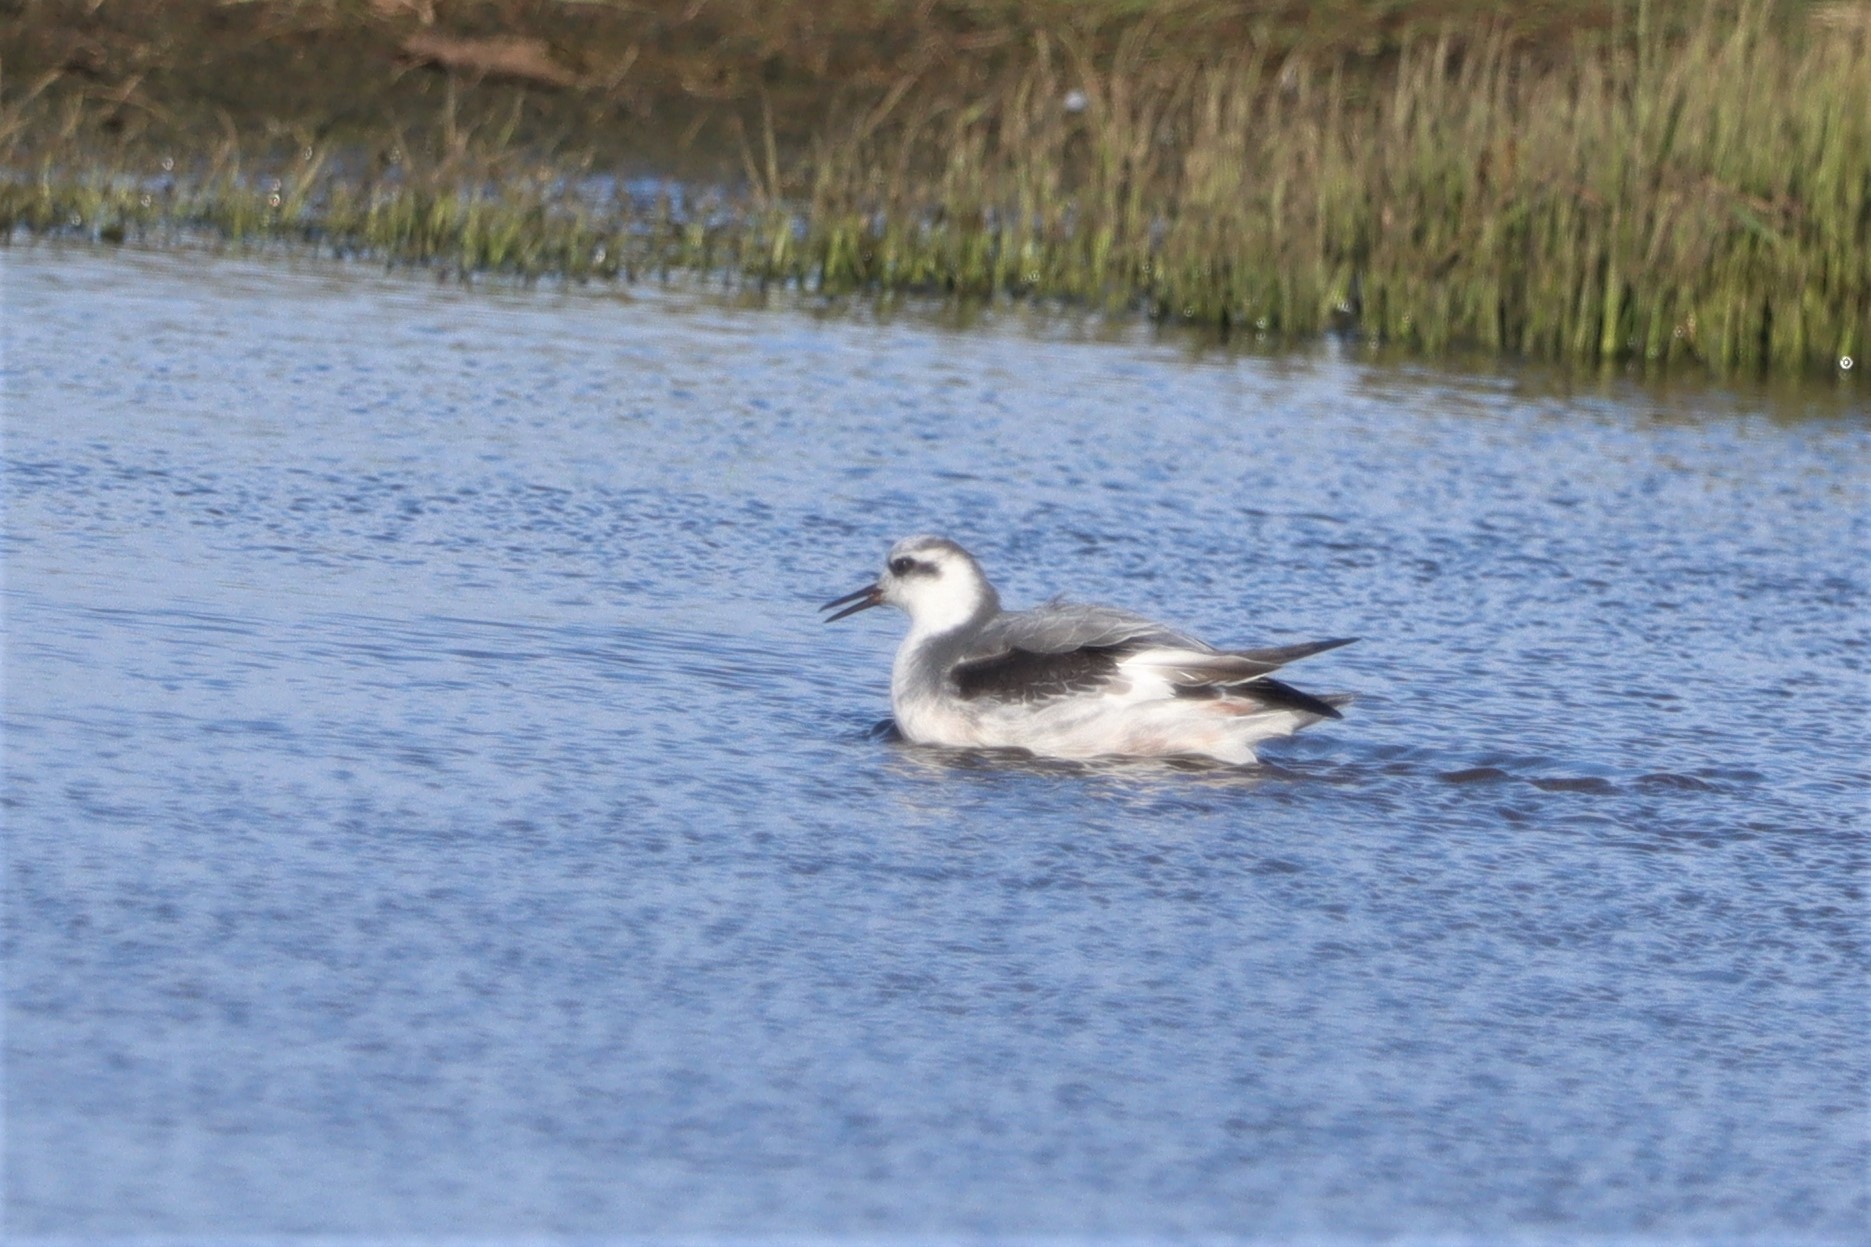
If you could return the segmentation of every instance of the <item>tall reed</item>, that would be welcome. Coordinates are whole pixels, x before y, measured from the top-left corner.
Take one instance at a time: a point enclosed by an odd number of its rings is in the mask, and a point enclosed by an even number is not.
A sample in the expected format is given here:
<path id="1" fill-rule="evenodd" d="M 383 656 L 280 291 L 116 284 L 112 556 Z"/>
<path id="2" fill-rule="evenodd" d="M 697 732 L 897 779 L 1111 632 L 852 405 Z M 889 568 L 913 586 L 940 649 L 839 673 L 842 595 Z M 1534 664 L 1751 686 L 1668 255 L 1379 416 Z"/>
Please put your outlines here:
<path id="1" fill-rule="evenodd" d="M 1218 54 L 1193 73 L 1118 56 L 1103 72 L 1082 59 L 1044 57 L 990 105 L 927 110 L 863 148 L 828 148 L 811 172 L 808 242 L 787 251 L 784 276 L 810 275 L 831 289 L 910 284 L 983 294 L 1010 290 L 1143 306 L 1156 315 L 1304 337 L 1335 323 L 1432 351 L 1462 342 L 1530 356 L 1588 361 L 1699 359 L 1719 370 L 1827 368 L 1864 350 L 1871 311 L 1871 61 L 1863 31 L 1787 37 L 1761 2 L 1711 10 L 1676 43 L 1635 25 L 1611 38 L 1581 35 L 1572 55 L 1541 62 L 1496 31 L 1433 38 L 1405 45 L 1384 91 L 1356 91 L 1343 72 Z"/>

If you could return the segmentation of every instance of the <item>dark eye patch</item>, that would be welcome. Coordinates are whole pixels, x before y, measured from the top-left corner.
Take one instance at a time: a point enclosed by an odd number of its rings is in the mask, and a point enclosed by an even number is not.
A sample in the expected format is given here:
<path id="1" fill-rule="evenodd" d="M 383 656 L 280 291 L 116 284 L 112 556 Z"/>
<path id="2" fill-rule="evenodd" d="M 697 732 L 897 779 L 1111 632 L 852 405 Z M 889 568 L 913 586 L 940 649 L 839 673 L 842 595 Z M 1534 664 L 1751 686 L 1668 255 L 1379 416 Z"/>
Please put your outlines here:
<path id="1" fill-rule="evenodd" d="M 906 556 L 901 556 L 890 561 L 889 568 L 894 575 L 901 577 L 922 574 L 933 574 L 934 570 L 933 566 L 919 562 Z"/>

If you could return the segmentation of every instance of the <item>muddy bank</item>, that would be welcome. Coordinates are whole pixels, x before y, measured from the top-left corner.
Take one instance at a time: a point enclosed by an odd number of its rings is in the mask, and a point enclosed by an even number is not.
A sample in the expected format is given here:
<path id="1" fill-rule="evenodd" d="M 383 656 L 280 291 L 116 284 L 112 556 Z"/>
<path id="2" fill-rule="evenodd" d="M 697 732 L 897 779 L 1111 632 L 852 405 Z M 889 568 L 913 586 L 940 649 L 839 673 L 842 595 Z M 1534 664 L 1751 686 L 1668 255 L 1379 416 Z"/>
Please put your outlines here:
<path id="1" fill-rule="evenodd" d="M 509 142 L 540 151 L 587 154 L 600 163 L 628 161 L 689 178 L 740 169 L 746 135 L 771 127 L 780 153 L 796 156 L 882 104 L 914 96 L 961 100 L 993 94 L 996 84 L 1049 54 L 1105 70 L 1117 59 L 1194 69 L 1241 53 L 1270 57 L 1311 73 L 1328 66 L 1359 80 L 1380 77 L 1410 40 L 1426 32 L 1499 27 L 1535 56 L 1565 57 L 1579 33 L 1610 30 L 1619 6 L 1597 0 L 1557 0 L 1513 7 L 1471 0 L 1197 3 L 1182 0 L 1142 7 L 1116 0 L 930 0 L 885 6 L 860 0 L 647 0 L 637 3 L 549 0 L 251 0 L 242 4 L 197 0 L 11 0 L 0 7 L 0 103 L 16 113 L 30 96 L 53 111 L 77 106 L 101 136 L 187 151 L 228 138 L 283 151 L 318 143 L 375 144 L 394 131 L 493 129 Z M 1680 23 L 1691 6 L 1657 4 L 1658 24 Z"/>

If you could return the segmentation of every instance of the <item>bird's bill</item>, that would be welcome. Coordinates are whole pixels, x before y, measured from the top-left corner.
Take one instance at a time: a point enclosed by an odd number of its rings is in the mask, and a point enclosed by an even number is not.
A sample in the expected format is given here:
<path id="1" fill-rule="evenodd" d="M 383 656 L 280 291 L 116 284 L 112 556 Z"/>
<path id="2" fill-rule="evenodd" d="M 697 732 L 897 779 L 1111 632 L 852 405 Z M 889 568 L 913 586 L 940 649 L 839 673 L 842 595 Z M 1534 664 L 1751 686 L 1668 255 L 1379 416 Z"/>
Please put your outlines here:
<path id="1" fill-rule="evenodd" d="M 819 610 L 831 610 L 842 606 L 846 608 L 827 617 L 823 622 L 828 623 L 842 619 L 859 612 L 884 604 L 881 587 L 875 584 L 825 603 Z"/>

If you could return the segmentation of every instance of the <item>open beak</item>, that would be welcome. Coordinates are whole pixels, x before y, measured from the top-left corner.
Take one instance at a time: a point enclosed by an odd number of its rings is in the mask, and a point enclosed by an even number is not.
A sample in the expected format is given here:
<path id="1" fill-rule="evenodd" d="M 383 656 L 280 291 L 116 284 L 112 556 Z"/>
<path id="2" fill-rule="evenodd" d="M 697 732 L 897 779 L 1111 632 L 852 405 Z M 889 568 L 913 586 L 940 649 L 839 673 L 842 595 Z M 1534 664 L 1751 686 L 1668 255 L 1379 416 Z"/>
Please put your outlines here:
<path id="1" fill-rule="evenodd" d="M 823 622 L 828 623 L 842 619 L 859 612 L 884 604 L 881 586 L 873 584 L 855 592 L 825 603 L 819 610 L 831 610 L 841 606 L 845 608 L 827 617 Z"/>

